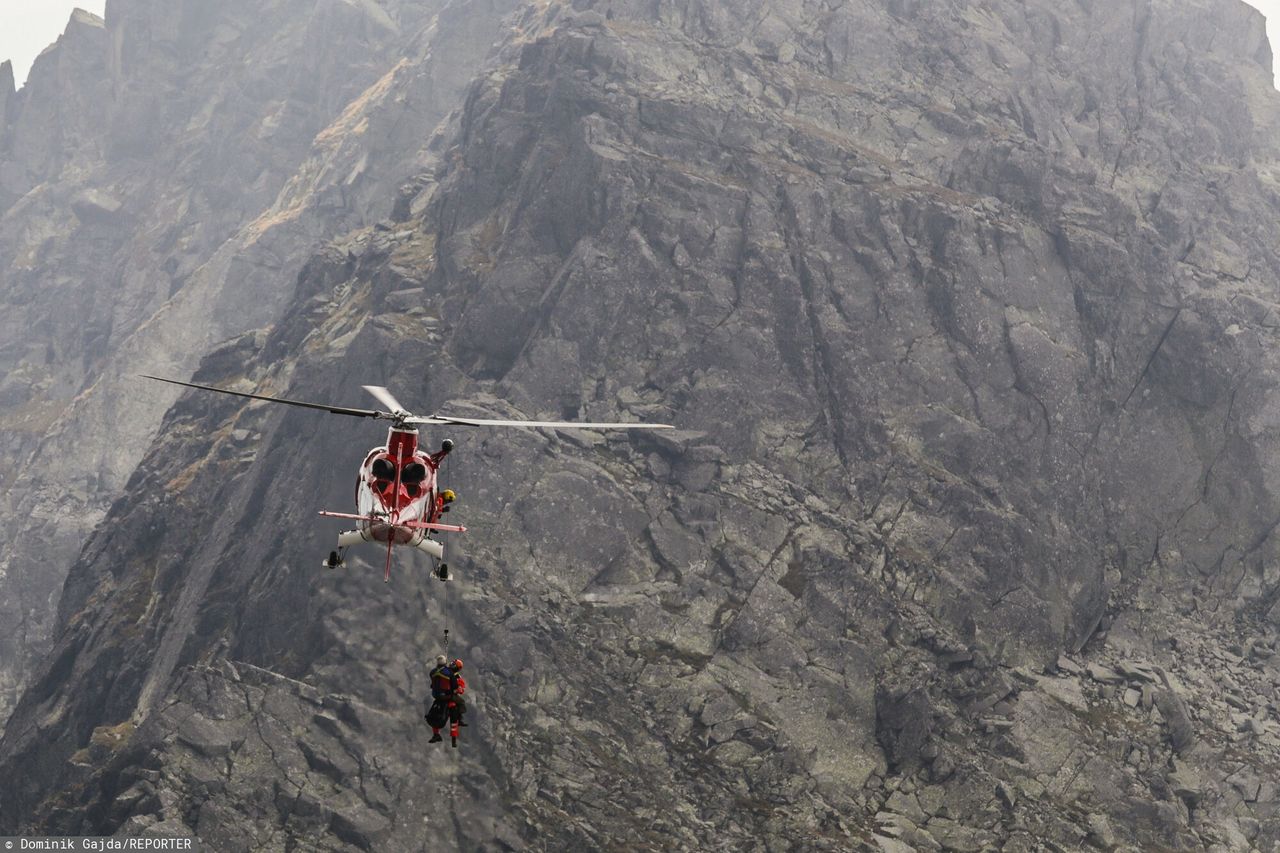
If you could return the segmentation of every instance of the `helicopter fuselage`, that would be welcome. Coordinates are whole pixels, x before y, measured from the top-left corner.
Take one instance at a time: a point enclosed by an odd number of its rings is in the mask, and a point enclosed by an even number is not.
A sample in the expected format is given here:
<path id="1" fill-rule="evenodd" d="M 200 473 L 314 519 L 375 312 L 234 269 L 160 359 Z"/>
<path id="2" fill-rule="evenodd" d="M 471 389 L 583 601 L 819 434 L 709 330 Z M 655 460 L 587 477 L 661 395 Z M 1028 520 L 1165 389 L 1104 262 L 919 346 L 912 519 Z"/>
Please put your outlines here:
<path id="1" fill-rule="evenodd" d="M 437 490 L 437 472 L 439 461 L 418 449 L 418 434 L 415 428 L 393 427 L 388 430 L 387 444 L 369 451 L 359 469 L 356 484 L 356 514 L 365 517 L 359 528 L 367 541 L 417 546 L 430 532 L 405 525 L 412 522 L 431 522 L 439 513 Z"/>
<path id="2" fill-rule="evenodd" d="M 357 527 L 338 534 L 338 551 L 332 552 L 325 565 L 331 567 L 342 564 L 342 554 L 346 548 L 361 542 L 377 542 L 387 545 L 387 563 L 383 578 L 389 581 L 392 546 L 399 545 L 414 547 L 439 561 L 443 560 L 444 547 L 442 542 L 431 537 L 433 532 L 464 532 L 462 525 L 444 525 L 436 521 L 449 508 L 439 493 L 437 473 L 441 462 L 453 445 L 447 440 L 437 454 L 427 454 L 418 448 L 418 430 L 398 424 L 389 428 L 387 443 L 368 452 L 356 475 L 356 513 L 321 511 L 320 515 L 356 520 Z M 441 579 L 448 577 L 442 562 L 439 569 Z"/>

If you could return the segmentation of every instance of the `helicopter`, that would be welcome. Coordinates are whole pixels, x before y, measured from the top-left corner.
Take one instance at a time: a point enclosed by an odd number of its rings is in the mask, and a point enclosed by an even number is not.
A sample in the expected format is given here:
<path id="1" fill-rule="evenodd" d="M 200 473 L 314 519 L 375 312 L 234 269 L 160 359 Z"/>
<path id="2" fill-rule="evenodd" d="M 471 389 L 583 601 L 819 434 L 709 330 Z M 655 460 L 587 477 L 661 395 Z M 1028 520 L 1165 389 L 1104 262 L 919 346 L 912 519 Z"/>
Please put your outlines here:
<path id="1" fill-rule="evenodd" d="M 238 391 L 144 374 L 145 378 L 196 389 L 322 411 L 342 415 L 391 421 L 385 445 L 370 449 L 359 467 L 356 484 L 356 512 L 350 513 L 320 510 L 320 516 L 357 521 L 356 528 L 338 533 L 337 546 L 321 564 L 331 569 L 344 565 L 347 548 L 362 542 L 386 543 L 385 583 L 390 580 L 393 547 L 409 546 L 430 555 L 436 564 L 433 574 L 438 580 L 450 581 L 449 567 L 444 560 L 444 545 L 432 533 L 464 533 L 464 525 L 446 524 L 439 519 L 448 512 L 454 495 L 450 489 L 440 489 L 436 472 L 453 447 L 453 441 L 445 439 L 436 453 L 427 453 L 419 447 L 417 425 L 613 430 L 653 430 L 672 429 L 672 425 L 645 423 L 604 423 L 479 419 L 437 414 L 422 416 L 407 411 L 386 387 L 362 385 L 387 411 L 343 407 Z"/>

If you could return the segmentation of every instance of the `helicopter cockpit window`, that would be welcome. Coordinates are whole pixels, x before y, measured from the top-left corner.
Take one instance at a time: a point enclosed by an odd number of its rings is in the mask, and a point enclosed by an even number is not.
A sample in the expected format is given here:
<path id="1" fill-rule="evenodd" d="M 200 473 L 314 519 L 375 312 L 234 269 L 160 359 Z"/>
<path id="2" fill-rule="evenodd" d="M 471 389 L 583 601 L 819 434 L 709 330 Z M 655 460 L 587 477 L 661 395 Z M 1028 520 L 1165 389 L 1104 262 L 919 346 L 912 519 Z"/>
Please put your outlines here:
<path id="1" fill-rule="evenodd" d="M 375 479 L 393 481 L 395 477 L 395 467 L 393 463 L 385 459 L 376 459 L 372 465 L 372 473 Z"/>
<path id="2" fill-rule="evenodd" d="M 423 464 L 414 462 L 403 467 L 401 474 L 401 481 L 406 484 L 413 485 L 419 484 L 426 478 L 427 474 L 426 468 Z"/>

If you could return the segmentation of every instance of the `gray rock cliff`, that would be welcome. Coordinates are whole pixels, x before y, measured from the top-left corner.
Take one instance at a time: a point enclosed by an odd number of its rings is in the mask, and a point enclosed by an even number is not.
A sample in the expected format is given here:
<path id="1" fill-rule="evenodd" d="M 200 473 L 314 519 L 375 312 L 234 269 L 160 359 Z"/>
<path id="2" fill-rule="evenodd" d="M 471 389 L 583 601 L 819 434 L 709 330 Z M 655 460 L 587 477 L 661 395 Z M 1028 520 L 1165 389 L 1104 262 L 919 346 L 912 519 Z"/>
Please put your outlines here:
<path id="1" fill-rule="evenodd" d="M 0 638 L 0 716 L 5 716 L 49 636 L 65 572 L 144 452 L 175 393 L 141 385 L 138 372 L 189 375 L 202 355 L 227 338 L 273 322 L 292 296 L 292 282 L 318 240 L 388 215 L 404 175 L 412 172 L 432 129 L 450 108 L 497 34 L 497 23 L 509 8 L 503 1 L 418 3 L 281 0 L 254 5 L 127 1 L 112 4 L 107 22 L 77 11 L 63 36 L 38 59 L 23 90 L 0 101 L 0 367 L 0 510 L 14 538 L 0 559 L 0 607 L 17 630 Z"/>
<path id="2" fill-rule="evenodd" d="M 461 432 L 447 473 L 469 532 L 449 542 L 458 581 L 440 586 L 407 556 L 384 587 L 371 554 L 334 573 L 317 568 L 334 534 L 313 512 L 350 501 L 350 471 L 381 431 L 316 414 L 190 393 L 177 402 L 66 578 L 52 646 L 0 740 L 0 797 L 0 829 L 197 836 L 222 849 L 601 849 L 1270 849 L 1280 842 L 1277 491 L 1277 96 L 1261 16 L 1237 1 L 760 3 L 598 1 L 519 8 L 447 125 L 400 160 L 393 120 L 369 150 L 402 168 L 377 220 L 328 241 L 302 268 L 271 327 L 239 336 L 203 360 L 195 381 L 358 406 L 360 383 L 386 384 L 414 408 L 492 415 L 655 419 L 678 424 L 674 435 Z M 419 722 L 426 670 L 447 625 L 469 667 L 474 710 L 462 749 L 433 751 Z M 386 77 L 386 104 L 418 89 L 418 74 Z M 358 122 L 335 125 L 333 146 L 361 133 Z M 89 219 L 114 216 L 86 197 Z"/>

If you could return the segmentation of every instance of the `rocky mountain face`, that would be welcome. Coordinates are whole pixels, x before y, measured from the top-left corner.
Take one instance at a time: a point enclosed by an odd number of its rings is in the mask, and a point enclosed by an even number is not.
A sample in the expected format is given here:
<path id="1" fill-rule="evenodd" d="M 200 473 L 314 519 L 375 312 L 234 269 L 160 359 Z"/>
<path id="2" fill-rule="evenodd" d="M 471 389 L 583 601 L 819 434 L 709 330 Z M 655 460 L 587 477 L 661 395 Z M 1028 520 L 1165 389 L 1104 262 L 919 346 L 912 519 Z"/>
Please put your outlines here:
<path id="1" fill-rule="evenodd" d="M 1280 113 L 1261 16 L 1235 0 L 877 3 L 580 0 L 519 7 L 439 132 L 398 135 L 397 113 L 430 86 L 417 60 L 378 83 L 381 125 L 347 112 L 312 148 L 363 151 L 389 183 L 356 209 L 383 218 L 327 240 L 279 297 L 279 322 L 235 337 L 201 362 L 195 381 L 357 406 L 360 383 L 386 384 L 415 409 L 494 415 L 654 419 L 678 424 L 674 435 L 459 431 L 446 475 L 469 533 L 448 543 L 457 582 L 438 585 L 408 556 L 384 587 L 373 551 L 334 573 L 318 568 L 334 534 L 313 512 L 349 503 L 351 472 L 380 431 L 313 413 L 195 394 L 180 398 L 72 568 L 59 603 L 54 642 L 0 741 L 0 829 L 197 836 L 217 849 L 494 849 L 1269 850 L 1280 842 L 1277 478 Z M 447 626 L 470 675 L 473 715 L 457 752 L 429 744 L 420 718 L 426 671 Z M 297 174 L 327 174 L 313 152 Z"/>
<path id="2" fill-rule="evenodd" d="M 13 536 L 0 561 L 0 611 L 13 629 L 0 638 L 0 719 L 6 718 L 36 656 L 46 648 L 62 583 L 82 544 L 138 463 L 176 392 L 142 383 L 137 373 L 189 376 L 201 357 L 227 338 L 273 323 L 292 297 L 294 279 L 318 240 L 388 215 L 400 182 L 415 166 L 432 129 L 449 110 L 487 52 L 510 3 L 338 0 L 225 3 L 112 0 L 105 20 L 76 11 L 62 37 L 36 61 L 26 85 L 16 94 L 8 64 L 0 73 L 0 396 L 0 513 Z"/>

